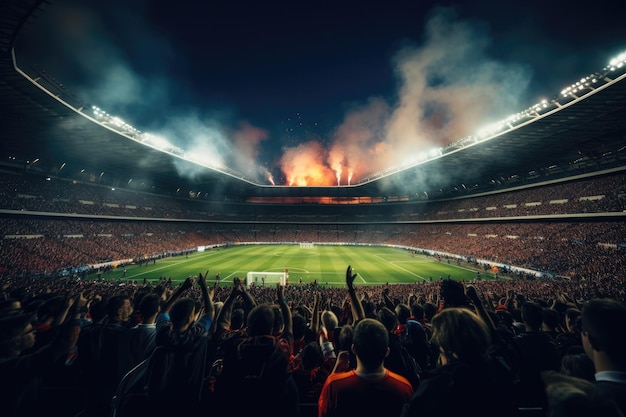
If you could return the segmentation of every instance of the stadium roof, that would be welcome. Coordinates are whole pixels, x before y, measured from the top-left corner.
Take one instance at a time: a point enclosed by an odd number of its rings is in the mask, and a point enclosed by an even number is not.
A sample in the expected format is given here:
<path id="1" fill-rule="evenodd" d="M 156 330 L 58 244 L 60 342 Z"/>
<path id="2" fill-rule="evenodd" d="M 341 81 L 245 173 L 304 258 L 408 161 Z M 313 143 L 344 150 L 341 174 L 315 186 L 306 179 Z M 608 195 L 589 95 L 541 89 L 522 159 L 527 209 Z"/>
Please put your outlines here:
<path id="1" fill-rule="evenodd" d="M 467 138 L 449 146 L 430 158 L 410 166 L 396 167 L 352 186 L 316 187 L 261 186 L 248 181 L 237 173 L 200 166 L 127 137 L 86 117 L 89 108 L 43 71 L 15 66 L 13 44 L 18 33 L 37 13 L 46 2 L 39 0 L 6 0 L 0 4 L 0 109 L 1 169 L 23 170 L 115 186 L 170 193 L 180 190 L 200 192 L 213 197 L 245 201 L 249 198 L 293 197 L 370 198 L 380 200 L 446 197 L 507 187 L 626 166 L 626 70 L 622 67 L 596 74 L 598 80 L 554 99 L 543 109 L 529 109 L 520 119 L 512 120 L 497 133 L 484 139 Z M 177 168 L 180 163 L 199 173 L 193 178 L 181 177 Z"/>

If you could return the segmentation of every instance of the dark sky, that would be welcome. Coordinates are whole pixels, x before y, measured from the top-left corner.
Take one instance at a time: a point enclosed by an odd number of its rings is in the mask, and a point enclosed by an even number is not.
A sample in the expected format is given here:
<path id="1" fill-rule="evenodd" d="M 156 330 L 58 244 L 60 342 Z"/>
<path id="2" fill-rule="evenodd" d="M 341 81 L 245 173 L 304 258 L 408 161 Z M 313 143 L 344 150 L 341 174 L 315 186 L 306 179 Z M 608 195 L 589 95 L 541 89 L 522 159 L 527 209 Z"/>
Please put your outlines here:
<path id="1" fill-rule="evenodd" d="M 77 95 L 145 132 L 160 135 L 205 163 L 233 168 L 266 183 L 304 185 L 344 185 L 395 164 L 401 164 L 407 156 L 448 144 L 474 133 L 483 126 L 557 95 L 560 89 L 605 66 L 610 58 L 626 50 L 626 26 L 621 13 L 607 6 L 583 8 L 572 3 L 544 1 L 474 2 L 389 1 L 285 2 L 270 4 L 237 1 L 221 2 L 142 0 L 117 0 L 103 1 L 55 0 L 28 26 L 15 47 L 20 66 L 38 65 Z"/>

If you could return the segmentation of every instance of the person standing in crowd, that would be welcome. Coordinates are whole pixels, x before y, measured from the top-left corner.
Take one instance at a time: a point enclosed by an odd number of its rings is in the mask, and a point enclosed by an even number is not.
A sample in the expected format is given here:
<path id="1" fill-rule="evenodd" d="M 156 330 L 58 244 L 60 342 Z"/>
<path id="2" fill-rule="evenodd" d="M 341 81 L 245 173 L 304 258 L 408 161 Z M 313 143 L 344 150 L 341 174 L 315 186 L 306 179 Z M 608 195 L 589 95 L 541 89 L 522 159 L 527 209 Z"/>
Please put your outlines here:
<path id="1" fill-rule="evenodd" d="M 291 374 L 290 363 L 291 350 L 293 345 L 292 318 L 284 291 L 284 286 L 277 285 L 276 297 L 279 305 L 272 303 L 262 303 L 254 306 L 247 316 L 245 333 L 239 337 L 223 340 L 218 349 L 222 351 L 223 367 L 215 382 L 215 397 L 218 415 L 227 415 L 235 417 L 248 417 L 252 415 L 267 415 L 271 413 L 286 417 L 297 417 L 299 413 L 299 395 L 297 386 Z M 276 313 L 283 314 L 281 331 L 275 333 Z M 246 401 L 241 401 L 243 394 Z"/>
<path id="2" fill-rule="evenodd" d="M 206 399 L 204 383 L 209 368 L 207 354 L 210 335 L 209 330 L 214 319 L 213 289 L 209 290 L 206 283 L 207 270 L 205 275 L 199 274 L 197 279 L 202 295 L 202 303 L 197 309 L 196 298 L 182 295 L 193 288 L 194 282 L 193 277 L 187 278 L 164 304 L 156 320 L 156 346 L 148 360 L 146 381 L 147 395 L 155 416 L 169 416 L 179 413 L 183 415 L 197 412 L 202 402 Z"/>
<path id="3" fill-rule="evenodd" d="M 129 330 L 128 338 L 129 344 L 130 365 L 133 367 L 149 357 L 155 347 L 156 339 L 156 318 L 160 310 L 161 297 L 155 293 L 151 293 L 143 296 L 139 304 L 138 310 L 141 315 L 141 322 Z"/>
<path id="4" fill-rule="evenodd" d="M 519 358 L 519 382 L 516 386 L 517 404 L 524 408 L 546 408 L 547 402 L 544 383 L 541 377 L 541 372 L 547 370 L 559 371 L 561 360 L 556 342 L 550 335 L 541 330 L 544 313 L 544 309 L 538 302 L 526 301 L 521 306 L 521 312 L 524 330 L 517 335 L 513 337 L 513 343 Z"/>
<path id="5" fill-rule="evenodd" d="M 433 317 L 431 342 L 439 353 L 438 367 L 423 375 L 418 388 L 408 404 L 403 408 L 402 417 L 419 417 L 423 416 L 456 417 L 463 415 L 498 416 L 512 415 L 515 410 L 511 398 L 513 384 L 509 374 L 497 361 L 489 358 L 488 353 L 492 340 L 489 327 L 474 311 L 466 307 L 447 307 Z"/>
<path id="6" fill-rule="evenodd" d="M 106 318 L 103 324 L 94 326 L 82 334 L 78 342 L 78 361 L 81 372 L 82 383 L 89 387 L 87 392 L 89 408 L 85 413 L 89 416 L 107 416 L 110 412 L 111 399 L 119 382 L 128 369 L 127 358 L 127 331 L 137 323 L 131 319 L 133 309 L 130 296 L 126 294 L 118 294 L 106 299 Z"/>
<path id="7" fill-rule="evenodd" d="M 23 354 L 34 346 L 36 341 L 36 331 L 32 325 L 33 316 L 28 313 L 20 313 L 0 318 L 0 415 L 10 417 L 31 417 L 60 413 L 55 404 L 41 401 L 41 387 L 40 383 L 43 376 L 55 370 L 59 361 L 64 362 L 67 354 L 73 350 L 77 342 L 80 332 L 80 324 L 75 320 L 68 320 L 60 326 L 55 338 L 35 352 Z"/>
<path id="8" fill-rule="evenodd" d="M 356 369 L 345 372 L 332 373 L 327 378 L 322 389 L 318 403 L 318 417 L 363 416 L 394 417 L 399 416 L 403 406 L 411 397 L 413 390 L 409 381 L 400 375 L 386 369 L 384 365 L 385 358 L 389 353 L 389 333 L 382 323 L 375 319 L 366 318 L 359 321 L 355 326 L 352 349 L 356 357 L 357 365 Z M 342 351 L 340 355 L 346 355 L 347 351 Z"/>
<path id="9" fill-rule="evenodd" d="M 593 361 L 595 368 L 595 384 L 603 394 L 614 401 L 626 416 L 626 307 L 623 303 L 616 300 L 608 299 L 592 299 L 585 303 L 581 312 L 581 333 L 583 345 L 585 352 Z"/>
<path id="10" fill-rule="evenodd" d="M 418 387 L 420 379 L 421 369 L 415 358 L 413 357 L 402 343 L 399 335 L 394 332 L 398 327 L 398 319 L 395 312 L 386 307 L 382 307 L 378 312 L 378 319 L 385 327 L 388 331 L 389 335 L 389 352 L 384 361 L 385 368 L 406 378 L 411 384 L 414 390 Z"/>
<path id="11" fill-rule="evenodd" d="M 613 401 L 603 394 L 599 386 L 590 381 L 568 375 L 555 371 L 542 371 L 542 378 L 546 387 L 547 399 L 547 408 L 544 415 L 551 417 L 587 417 L 591 416 L 614 417 L 624 417 L 623 413 Z"/>

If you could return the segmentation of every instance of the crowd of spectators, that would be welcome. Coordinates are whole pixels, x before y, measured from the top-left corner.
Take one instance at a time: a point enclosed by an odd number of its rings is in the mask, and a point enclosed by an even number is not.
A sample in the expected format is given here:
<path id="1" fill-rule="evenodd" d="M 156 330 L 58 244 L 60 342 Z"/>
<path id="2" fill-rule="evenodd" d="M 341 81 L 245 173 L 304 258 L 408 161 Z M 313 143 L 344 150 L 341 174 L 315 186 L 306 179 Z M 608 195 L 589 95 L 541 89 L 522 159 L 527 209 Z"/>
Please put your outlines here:
<path id="1" fill-rule="evenodd" d="M 480 259 L 498 264 L 544 272 L 548 274 L 592 278 L 608 275 L 621 276 L 626 269 L 623 245 L 626 241 L 626 222 L 615 221 L 463 223 L 331 224 L 275 224 L 203 223 L 93 220 L 62 220 L 27 217 L 0 219 L 0 232 L 5 238 L 0 241 L 0 273 L 11 275 L 47 274 L 64 269 L 126 259 L 140 259 L 165 256 L 172 252 L 190 251 L 198 247 L 250 242 L 265 243 L 295 243 L 299 242 L 375 244 L 394 245 L 461 256 L 465 259 Z"/>
<path id="2" fill-rule="evenodd" d="M 626 302 L 623 276 L 596 281 L 564 279 L 459 282 L 448 279 L 420 283 L 355 287 L 353 270 L 347 266 L 345 288 L 327 288 L 317 285 L 247 286 L 236 277 L 229 285 L 206 285 L 207 271 L 176 285 L 164 278 L 157 283 L 117 283 L 93 280 L 4 278 L 0 282 L 0 408 L 6 416 L 58 415 L 63 416 L 189 415 L 202 413 L 243 416 L 263 410 L 286 416 L 344 416 L 357 409 L 360 415 L 390 416 L 457 415 L 572 416 L 572 409 L 623 417 L 626 374 L 623 352 L 626 347 Z"/>
<path id="3" fill-rule="evenodd" d="M 626 225 L 617 214 L 624 211 L 624 173 L 481 196 L 443 201 L 377 205 L 341 210 L 302 206 L 296 215 L 272 205 L 217 205 L 188 198 L 171 198 L 60 180 L 2 174 L 0 208 L 6 211 L 0 222 L 0 408 L 7 416 L 51 415 L 85 417 L 211 413 L 238 416 L 273 412 L 287 416 L 343 416 L 352 412 L 366 416 L 479 415 L 558 416 L 602 410 L 602 415 L 623 416 L 626 389 L 625 340 Z M 464 284 L 448 279 L 419 283 L 355 288 L 350 266 L 346 272 L 346 288 L 329 288 L 319 285 L 247 286 L 236 278 L 230 285 L 206 287 L 206 272 L 175 286 L 166 276 L 157 283 L 116 282 L 58 277 L 54 272 L 73 267 L 129 260 L 134 262 L 185 253 L 201 246 L 232 244 L 240 242 L 385 244 L 549 273 L 550 279 L 479 280 Z M 523 223 L 518 216 L 544 216 L 558 214 L 577 215 L 576 219 L 546 217 Z M 607 214 L 602 218 L 581 219 L 581 214 Z"/>
<path id="4" fill-rule="evenodd" d="M 36 212 L 143 218 L 244 221 L 282 221 L 319 223 L 325 221 L 349 222 L 360 221 L 413 221 L 498 218 L 528 216 L 563 215 L 598 213 L 618 213 L 626 211 L 626 177 L 624 173 L 617 172 L 607 175 L 556 183 L 523 187 L 513 190 L 474 196 L 466 194 L 442 200 L 419 200 L 391 203 L 352 204 L 348 206 L 321 204 L 300 204 L 301 210 L 295 212 L 286 204 L 252 204 L 209 201 L 181 193 L 179 197 L 163 196 L 121 188 L 106 187 L 98 184 L 35 176 L 0 173 L 0 209 Z"/>

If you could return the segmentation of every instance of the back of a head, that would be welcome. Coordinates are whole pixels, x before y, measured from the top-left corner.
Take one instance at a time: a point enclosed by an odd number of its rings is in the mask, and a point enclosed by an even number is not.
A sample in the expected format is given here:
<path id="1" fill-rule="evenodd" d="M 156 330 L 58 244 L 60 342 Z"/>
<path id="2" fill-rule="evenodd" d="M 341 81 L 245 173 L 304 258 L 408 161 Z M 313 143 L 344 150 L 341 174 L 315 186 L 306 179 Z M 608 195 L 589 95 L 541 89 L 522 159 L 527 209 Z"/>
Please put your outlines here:
<path id="1" fill-rule="evenodd" d="M 180 329 L 186 325 L 189 321 L 192 314 L 194 314 L 196 306 L 196 303 L 194 299 L 188 297 L 184 297 L 179 299 L 175 301 L 171 308 L 169 313 L 171 322 L 174 329 L 176 330 Z"/>
<path id="2" fill-rule="evenodd" d="M 514 320 L 512 315 L 509 311 L 505 310 L 500 310 L 502 311 L 497 311 L 495 312 L 495 316 L 496 320 L 495 323 L 500 324 L 506 328 L 511 329 L 513 325 Z"/>
<path id="3" fill-rule="evenodd" d="M 469 309 L 462 307 L 450 307 L 443 310 L 432 318 L 432 332 L 431 343 L 441 348 L 448 358 L 455 356 L 459 359 L 470 362 L 474 362 L 483 358 L 491 342 L 491 337 L 489 329 L 482 319 Z"/>
<path id="4" fill-rule="evenodd" d="M 7 316 L 0 318 L 0 357 L 6 356 L 11 350 L 11 346 L 13 339 L 19 336 L 22 332 L 34 318 L 34 315 L 29 313 L 21 313 Z"/>
<path id="5" fill-rule="evenodd" d="M 431 321 L 434 316 L 437 312 L 438 308 L 434 303 L 430 302 L 426 302 L 423 306 L 424 316 L 428 321 Z"/>
<path id="6" fill-rule="evenodd" d="M 594 364 L 590 357 L 584 352 L 578 353 L 564 354 L 561 359 L 560 371 L 567 375 L 584 379 L 591 381 L 595 381 L 595 369 Z"/>
<path id="7" fill-rule="evenodd" d="M 107 312 L 107 316 L 109 321 L 113 321 L 117 320 L 118 313 L 119 309 L 125 305 L 126 300 L 130 300 L 130 297 L 126 295 L 115 295 L 108 299 L 106 308 Z"/>
<path id="8" fill-rule="evenodd" d="M 609 357 L 620 365 L 621 370 L 626 370 L 626 360 L 624 354 L 626 350 L 626 305 L 615 299 L 594 299 L 590 300 L 584 304 L 581 313 L 581 323 L 582 331 L 587 333 L 591 346 L 596 350 L 604 352 Z"/>
<path id="9" fill-rule="evenodd" d="M 241 308 L 234 308 L 231 313 L 230 329 L 234 330 L 238 330 L 242 328 L 244 325 L 245 321 L 244 314 L 244 310 Z"/>
<path id="10" fill-rule="evenodd" d="M 256 306 L 249 312 L 247 319 L 247 331 L 248 335 L 253 337 L 260 336 L 267 336 L 272 335 L 275 317 L 274 309 L 271 304 L 264 303 Z"/>
<path id="11" fill-rule="evenodd" d="M 441 281 L 440 293 L 444 303 L 444 307 L 466 307 L 470 305 L 469 299 L 467 297 L 465 293 L 465 288 L 461 282 L 449 279 Z"/>
<path id="12" fill-rule="evenodd" d="M 521 307 L 521 315 L 523 322 L 533 330 L 539 330 L 543 321 L 544 314 L 543 311 L 543 307 L 539 303 L 527 301 Z"/>
<path id="13" fill-rule="evenodd" d="M 411 305 L 411 313 L 415 320 L 420 321 L 424 318 L 424 309 L 422 305 L 416 302 Z"/>
<path id="14" fill-rule="evenodd" d="M 323 357 L 322 350 L 317 342 L 311 342 L 304 346 L 300 354 L 302 362 L 302 366 L 304 370 L 311 370 L 315 368 L 322 363 Z"/>
<path id="15" fill-rule="evenodd" d="M 89 308 L 89 315 L 93 323 L 102 323 L 107 316 L 107 302 L 106 298 L 101 300 L 97 300 L 92 303 Z"/>
<path id="16" fill-rule="evenodd" d="M 394 311 L 398 319 L 399 324 L 406 324 L 407 320 L 411 317 L 412 313 L 412 312 L 409 306 L 405 304 L 401 303 L 400 303 L 395 306 L 395 310 Z"/>
<path id="17" fill-rule="evenodd" d="M 138 308 L 144 320 L 157 314 L 161 301 L 161 297 L 156 294 L 145 294 L 142 298 L 139 304 Z"/>
<path id="18" fill-rule="evenodd" d="M 348 324 L 344 324 L 346 325 L 341 326 L 338 337 L 336 341 L 336 347 L 338 351 L 345 350 L 349 350 L 352 345 L 353 341 L 354 333 L 354 327 Z"/>
<path id="19" fill-rule="evenodd" d="M 321 315 L 321 320 L 322 324 L 327 330 L 331 331 L 335 329 L 335 328 L 339 326 L 339 321 L 337 316 L 333 311 L 329 310 L 324 310 Z"/>
<path id="20" fill-rule="evenodd" d="M 559 327 L 561 320 L 560 312 L 554 309 L 545 307 L 543 310 L 543 324 L 550 329 L 555 329 Z"/>
<path id="21" fill-rule="evenodd" d="M 292 317 L 293 329 L 293 335 L 295 339 L 300 339 L 304 337 L 306 333 L 307 329 L 307 322 L 305 317 L 298 313 L 294 313 Z"/>
<path id="22" fill-rule="evenodd" d="M 51 319 L 55 318 L 64 309 L 65 303 L 65 297 L 61 296 L 55 296 L 45 300 L 39 307 L 37 310 L 37 320 L 41 322 Z"/>
<path id="23" fill-rule="evenodd" d="M 377 316 L 378 320 L 384 325 L 388 332 L 392 332 L 398 325 L 398 319 L 394 312 L 387 307 L 383 307 L 378 311 Z"/>
<path id="24" fill-rule="evenodd" d="M 565 310 L 565 322 L 568 328 L 572 331 L 579 332 L 580 330 L 580 319 L 581 313 L 579 309 L 571 307 Z"/>
<path id="25" fill-rule="evenodd" d="M 594 415 L 600 415 L 604 417 L 623 417 L 622 413 L 613 401 L 604 396 L 596 385 L 590 381 L 566 375 L 556 371 L 543 371 L 542 378 L 545 384 L 548 401 L 547 417 L 586 417 Z"/>
<path id="26" fill-rule="evenodd" d="M 353 342 L 354 352 L 366 369 L 374 369 L 383 363 L 388 351 L 389 343 L 389 333 L 382 323 L 375 319 L 365 318 L 358 322 L 354 329 Z"/>

